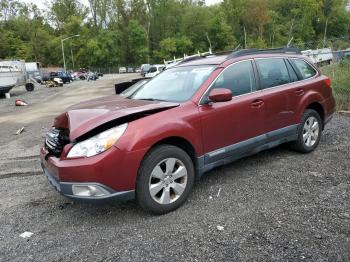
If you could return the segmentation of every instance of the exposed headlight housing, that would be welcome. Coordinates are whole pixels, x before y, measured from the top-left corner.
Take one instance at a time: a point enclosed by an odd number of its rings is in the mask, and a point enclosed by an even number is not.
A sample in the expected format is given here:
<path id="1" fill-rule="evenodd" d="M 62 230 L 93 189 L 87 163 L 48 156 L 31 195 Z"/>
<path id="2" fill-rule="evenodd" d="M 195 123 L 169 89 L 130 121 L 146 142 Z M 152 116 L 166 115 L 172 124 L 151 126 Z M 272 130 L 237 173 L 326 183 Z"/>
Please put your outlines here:
<path id="1" fill-rule="evenodd" d="M 127 123 L 122 125 L 112 128 L 101 133 L 84 141 L 78 143 L 73 146 L 68 153 L 67 158 L 86 157 L 90 157 L 96 155 L 105 151 L 112 147 L 119 139 L 123 135 L 128 125 Z"/>

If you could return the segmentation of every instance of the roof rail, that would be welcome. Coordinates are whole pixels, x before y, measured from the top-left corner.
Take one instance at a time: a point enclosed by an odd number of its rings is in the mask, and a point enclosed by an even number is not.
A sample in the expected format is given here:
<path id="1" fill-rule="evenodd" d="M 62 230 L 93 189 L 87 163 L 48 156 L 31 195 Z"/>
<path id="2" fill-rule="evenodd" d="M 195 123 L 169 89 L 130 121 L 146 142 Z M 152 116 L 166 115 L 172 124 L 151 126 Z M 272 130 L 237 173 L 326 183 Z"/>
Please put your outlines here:
<path id="1" fill-rule="evenodd" d="M 201 59 L 211 55 L 213 54 L 200 54 L 202 55 L 188 57 L 183 59 L 183 60 L 179 62 L 179 64 L 195 60 Z"/>
<path id="2" fill-rule="evenodd" d="M 164 59 L 164 64 L 165 64 L 167 68 L 174 66 L 178 64 L 190 61 L 199 59 L 212 55 L 212 52 L 210 48 L 208 52 L 201 53 L 199 52 L 193 55 L 189 56 L 185 54 L 183 58 L 175 58 L 175 56 L 173 60 L 165 61 Z"/>
<path id="3" fill-rule="evenodd" d="M 282 48 L 262 49 L 244 49 L 232 52 L 227 58 L 227 59 L 234 58 L 247 55 L 258 54 L 268 54 L 275 53 L 279 54 L 283 53 L 288 54 L 301 54 L 301 52 L 298 48 L 282 47 Z"/>

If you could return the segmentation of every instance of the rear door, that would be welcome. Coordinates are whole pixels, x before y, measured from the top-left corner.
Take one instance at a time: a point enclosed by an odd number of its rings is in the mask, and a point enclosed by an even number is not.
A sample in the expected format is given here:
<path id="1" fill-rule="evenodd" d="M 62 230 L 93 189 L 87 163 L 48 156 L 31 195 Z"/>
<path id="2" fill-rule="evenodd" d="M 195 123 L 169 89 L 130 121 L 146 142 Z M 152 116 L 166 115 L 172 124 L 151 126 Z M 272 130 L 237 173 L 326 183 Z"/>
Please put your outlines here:
<path id="1" fill-rule="evenodd" d="M 280 139 L 291 134 L 296 131 L 293 125 L 294 111 L 294 92 L 295 88 L 293 82 L 297 80 L 296 74 L 290 71 L 291 67 L 284 58 L 259 58 L 255 60 L 258 68 L 260 82 L 260 86 L 262 90 L 262 97 L 265 103 L 265 108 L 266 112 L 265 117 L 265 131 L 268 135 L 268 142 Z"/>
<path id="2" fill-rule="evenodd" d="M 205 100 L 210 91 L 216 88 L 226 88 L 231 90 L 233 94 L 232 100 L 227 102 L 204 104 L 200 105 L 199 110 L 201 117 L 204 152 L 206 152 L 204 161 L 206 165 L 212 164 L 214 165 L 224 158 L 235 156 L 240 157 L 245 153 L 264 143 L 264 114 L 265 108 L 262 96 L 261 91 L 257 90 L 257 84 L 255 76 L 255 68 L 252 60 L 246 60 L 231 65 L 226 68 L 214 82 L 203 98 Z"/>
<path id="3" fill-rule="evenodd" d="M 320 83 L 320 79 L 315 78 L 318 74 L 317 70 L 311 66 L 308 62 L 301 58 L 293 58 L 288 60 L 298 76 L 298 81 L 294 83 L 294 87 L 293 91 L 291 95 L 293 95 L 292 107 L 295 112 L 295 117 L 294 122 L 299 124 L 301 115 L 298 115 L 298 112 L 300 112 L 300 105 L 302 105 L 304 98 L 310 91 L 314 90 L 315 92 L 319 92 L 319 86 L 323 87 L 323 83 Z"/>

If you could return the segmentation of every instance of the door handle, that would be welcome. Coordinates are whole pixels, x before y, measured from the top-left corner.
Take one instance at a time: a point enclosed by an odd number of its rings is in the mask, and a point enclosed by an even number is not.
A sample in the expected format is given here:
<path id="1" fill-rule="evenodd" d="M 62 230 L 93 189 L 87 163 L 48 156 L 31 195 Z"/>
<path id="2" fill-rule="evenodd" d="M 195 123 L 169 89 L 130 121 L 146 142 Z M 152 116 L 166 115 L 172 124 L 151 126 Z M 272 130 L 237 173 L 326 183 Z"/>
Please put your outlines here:
<path id="1" fill-rule="evenodd" d="M 295 94 L 298 96 L 302 96 L 304 94 L 304 90 L 303 89 L 299 89 L 295 91 Z"/>
<path id="2" fill-rule="evenodd" d="M 259 108 L 263 106 L 264 105 L 264 101 L 262 100 L 255 100 L 251 103 L 251 107 L 254 108 Z"/>

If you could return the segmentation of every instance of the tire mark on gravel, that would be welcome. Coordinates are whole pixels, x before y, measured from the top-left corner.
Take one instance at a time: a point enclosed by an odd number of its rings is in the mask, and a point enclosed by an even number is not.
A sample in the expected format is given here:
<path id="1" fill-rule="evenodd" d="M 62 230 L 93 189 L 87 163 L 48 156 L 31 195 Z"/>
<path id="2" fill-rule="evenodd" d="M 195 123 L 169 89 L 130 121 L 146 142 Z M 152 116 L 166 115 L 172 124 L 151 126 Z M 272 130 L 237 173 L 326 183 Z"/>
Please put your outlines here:
<path id="1" fill-rule="evenodd" d="M 7 173 L 0 175 L 0 180 L 3 179 L 17 177 L 24 177 L 35 176 L 42 175 L 42 172 L 38 171 L 33 171 L 35 172 L 21 172 L 11 173 Z"/>
<path id="2" fill-rule="evenodd" d="M 39 157 L 39 155 L 33 155 L 29 156 L 21 156 L 17 157 L 5 158 L 0 159 L 1 160 L 31 160 L 38 159 Z"/>

